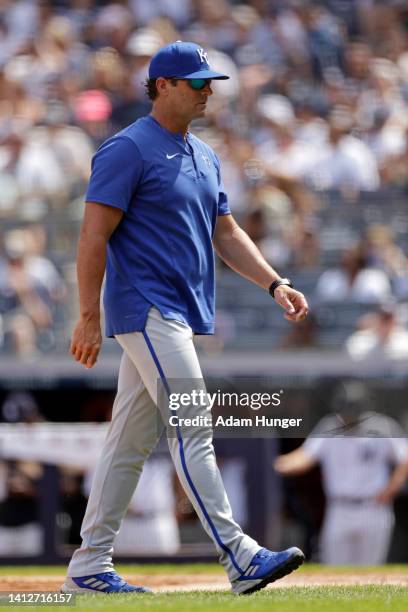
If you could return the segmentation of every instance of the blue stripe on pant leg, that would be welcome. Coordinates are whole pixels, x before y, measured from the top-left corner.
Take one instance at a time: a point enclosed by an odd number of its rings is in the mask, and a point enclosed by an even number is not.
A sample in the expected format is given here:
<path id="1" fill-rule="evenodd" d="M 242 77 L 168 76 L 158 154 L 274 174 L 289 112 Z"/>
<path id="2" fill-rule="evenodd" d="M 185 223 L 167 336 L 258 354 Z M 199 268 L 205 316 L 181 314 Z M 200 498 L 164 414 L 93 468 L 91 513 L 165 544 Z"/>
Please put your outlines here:
<path id="1" fill-rule="evenodd" d="M 209 525 L 216 541 L 220 547 L 228 554 L 236 570 L 242 575 L 244 571 L 238 564 L 231 549 L 224 544 L 221 539 L 214 524 L 209 515 L 192 480 L 187 467 L 185 458 L 183 441 L 179 426 L 177 426 L 177 436 L 179 444 L 180 456 L 183 469 L 185 476 L 201 510 Z M 144 329 L 143 335 L 150 352 L 166 390 L 167 395 L 170 396 L 170 388 L 161 365 L 146 331 Z"/>

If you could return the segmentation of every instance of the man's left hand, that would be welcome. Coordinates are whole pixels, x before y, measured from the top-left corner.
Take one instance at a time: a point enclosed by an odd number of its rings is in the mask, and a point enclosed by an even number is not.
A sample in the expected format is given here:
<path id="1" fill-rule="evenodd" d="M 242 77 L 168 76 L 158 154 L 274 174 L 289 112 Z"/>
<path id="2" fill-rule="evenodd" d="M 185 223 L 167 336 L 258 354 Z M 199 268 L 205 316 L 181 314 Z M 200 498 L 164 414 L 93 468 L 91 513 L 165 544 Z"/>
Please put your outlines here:
<path id="1" fill-rule="evenodd" d="M 274 292 L 274 299 L 285 311 L 284 317 L 288 320 L 294 322 L 298 322 L 304 320 L 308 313 L 308 305 L 306 299 L 302 293 L 286 285 L 279 285 Z"/>

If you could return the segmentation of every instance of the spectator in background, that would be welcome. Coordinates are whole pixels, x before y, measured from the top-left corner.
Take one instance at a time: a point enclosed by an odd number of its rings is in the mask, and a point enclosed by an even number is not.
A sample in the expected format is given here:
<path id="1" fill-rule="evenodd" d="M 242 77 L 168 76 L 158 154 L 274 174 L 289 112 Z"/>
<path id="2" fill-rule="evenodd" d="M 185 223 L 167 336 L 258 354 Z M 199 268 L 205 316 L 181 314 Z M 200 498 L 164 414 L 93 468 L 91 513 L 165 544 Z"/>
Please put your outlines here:
<path id="1" fill-rule="evenodd" d="M 408 297 L 408 258 L 396 242 L 392 229 L 388 226 L 383 224 L 372 224 L 367 227 L 361 243 L 361 247 L 369 266 L 381 269 L 387 274 L 393 287 L 393 291 L 397 298 L 402 299 Z"/>
<path id="2" fill-rule="evenodd" d="M 296 128 L 297 124 L 293 106 L 287 97 L 279 95 L 265 95 L 260 97 L 257 103 L 257 112 L 262 121 L 260 129 L 254 130 L 254 137 L 259 143 L 256 149 L 256 155 L 264 166 L 267 178 L 273 180 L 274 184 L 289 197 L 293 205 L 294 210 L 302 214 L 311 213 L 317 206 L 317 200 L 310 192 L 306 185 L 306 180 L 320 156 L 320 143 L 299 137 Z"/>
<path id="3" fill-rule="evenodd" d="M 84 188 L 84 182 L 90 171 L 91 164 L 91 160 L 94 150 L 92 141 L 82 129 L 76 125 L 72 125 L 69 109 L 61 102 L 56 100 L 48 102 L 43 119 L 43 123 L 47 128 L 49 140 L 49 145 L 56 157 L 64 174 L 68 177 L 68 185 L 70 192 L 69 197 L 73 197 L 78 193 L 78 189 L 81 189 L 81 195 Z"/>
<path id="4" fill-rule="evenodd" d="M 269 263 L 275 261 L 277 266 L 281 266 L 288 265 L 291 254 L 286 239 L 287 229 L 282 227 L 280 220 L 285 217 L 287 212 L 286 203 L 290 206 L 290 202 L 283 192 L 275 188 L 266 188 L 257 192 L 253 207 L 246 214 L 243 226 L 245 230 L 260 250 Z M 274 217 L 277 223 L 272 228 L 270 222 Z M 278 212 L 275 206 L 281 204 L 282 208 Z"/>
<path id="5" fill-rule="evenodd" d="M 346 196 L 359 194 L 360 191 L 374 191 L 379 188 L 380 183 L 376 161 L 369 148 L 360 140 L 350 134 L 354 122 L 351 112 L 345 107 L 337 106 L 331 111 L 328 122 L 329 129 L 327 142 L 321 145 L 313 164 L 309 167 L 310 179 L 304 178 L 311 181 L 315 188 L 322 190 L 334 189 L 340 191 Z"/>
<path id="6" fill-rule="evenodd" d="M 292 202 L 285 192 L 277 187 L 272 179 L 268 177 L 252 190 L 251 205 L 244 219 L 244 228 L 267 260 L 282 266 L 290 266 L 296 269 L 312 269 L 318 266 L 320 249 L 318 235 L 312 223 L 306 221 L 305 216 L 294 211 Z"/>
<path id="7" fill-rule="evenodd" d="M 110 47 L 122 54 L 124 53 L 127 41 L 130 34 L 136 25 L 134 16 L 129 6 L 124 3 L 118 3 L 112 2 L 98 8 L 92 30 L 94 48 L 99 48 L 103 46 Z"/>
<path id="8" fill-rule="evenodd" d="M 65 286 L 60 274 L 53 262 L 46 254 L 47 244 L 47 236 L 45 228 L 42 224 L 36 223 L 24 228 L 24 236 L 27 259 L 26 261 L 27 269 L 32 278 L 43 286 L 47 293 L 49 302 L 55 304 L 60 303 L 64 298 L 66 294 Z"/>
<path id="9" fill-rule="evenodd" d="M 382 303 L 391 297 L 391 287 L 389 279 L 386 273 L 382 270 L 378 268 L 370 267 L 366 255 L 360 246 L 358 246 L 345 252 L 342 257 L 341 266 L 337 268 L 326 270 L 320 277 L 317 283 L 315 295 L 317 301 L 321 302 L 340 301 L 344 300 L 365 303 Z"/>
<path id="10" fill-rule="evenodd" d="M 51 146 L 49 130 L 44 126 L 35 126 L 26 133 L 20 155 L 16 165 L 16 177 L 21 188 L 22 195 L 28 199 L 38 199 L 46 202 L 47 207 L 57 209 L 66 206 L 69 200 L 69 175 L 65 174 L 58 158 Z"/>
<path id="11" fill-rule="evenodd" d="M 312 145 L 299 140 L 296 136 L 295 112 L 290 100 L 280 95 L 264 95 L 259 98 L 257 105 L 257 110 L 264 124 L 262 128 L 257 130 L 257 137 L 262 141 L 257 151 L 259 158 L 265 161 L 268 170 L 275 175 L 282 176 L 294 180 L 304 180 L 318 154 L 318 150 Z"/>
<path id="12" fill-rule="evenodd" d="M 356 331 L 345 341 L 345 348 L 349 356 L 354 360 L 371 359 L 408 359 L 408 330 L 398 321 L 397 309 L 395 305 L 383 305 L 379 311 L 370 315 L 369 319 L 365 318 L 364 328 Z"/>
<path id="13" fill-rule="evenodd" d="M 67 16 L 53 15 L 48 18 L 42 28 L 41 36 L 36 37 L 34 52 L 38 69 L 38 73 L 41 79 L 36 86 L 44 85 L 57 76 L 61 79 L 63 83 L 70 87 L 75 84 L 84 87 L 86 77 L 89 73 L 89 51 L 78 38 L 79 34 L 75 29 L 73 22 Z M 44 92 L 38 91 L 38 95 L 42 96 L 48 92 L 46 88 Z"/>
<path id="14" fill-rule="evenodd" d="M 291 251 L 291 258 L 289 264 L 294 269 L 307 270 L 312 270 L 319 267 L 320 259 L 320 237 L 317 228 L 312 220 L 299 215 L 293 219 L 288 241 Z"/>
<path id="15" fill-rule="evenodd" d="M 159 34 L 153 28 L 142 28 L 133 32 L 130 36 L 127 42 L 126 49 L 124 72 L 120 86 L 113 99 L 113 106 L 111 119 L 113 124 L 112 128 L 115 133 L 130 124 L 138 117 L 148 114 L 150 108 L 150 104 L 145 95 L 143 84 L 147 78 L 148 66 L 152 57 L 161 46 L 163 46 L 163 42 Z"/>
<path id="16" fill-rule="evenodd" d="M 80 93 L 75 101 L 74 108 L 75 117 L 81 128 L 93 143 L 95 149 L 112 133 L 112 127 L 109 120 L 112 113 L 112 105 L 110 99 L 103 91 L 97 90 L 87 90 Z"/>
<path id="17" fill-rule="evenodd" d="M 0 186 L 2 196 L 0 200 L 0 212 L 1 218 L 18 219 L 21 206 L 22 187 L 16 175 L 16 168 L 24 142 L 24 138 L 21 132 L 15 129 L 11 127 L 4 131 L 3 137 L 0 136 Z"/>
<path id="18" fill-rule="evenodd" d="M 368 122 L 366 131 L 362 133 L 363 140 L 373 153 L 376 159 L 382 184 L 398 184 L 400 177 L 400 170 L 398 161 L 405 153 L 406 149 L 405 126 L 405 122 L 396 121 L 391 119 L 389 110 L 384 107 L 379 107 L 373 113 L 372 119 Z"/>
<path id="19" fill-rule="evenodd" d="M 344 35 L 341 27 L 341 23 L 334 14 L 321 4 L 318 4 L 308 1 L 302 12 L 303 20 L 307 33 L 310 58 L 314 74 L 318 78 L 323 78 L 326 72 L 331 69 L 341 69 L 344 63 Z"/>
<path id="20" fill-rule="evenodd" d="M 369 87 L 370 65 L 373 55 L 372 47 L 363 39 L 349 41 L 346 47 L 345 54 L 345 64 L 342 76 L 338 74 L 340 89 L 340 93 L 342 97 L 341 101 L 334 99 L 330 101 L 335 104 L 349 104 L 352 108 L 356 105 L 359 95 Z"/>
<path id="21" fill-rule="evenodd" d="M 75 196 L 82 195 L 89 174 L 92 156 L 94 148 L 91 140 L 81 128 L 69 124 L 69 111 L 62 102 L 55 101 L 48 103 L 45 109 L 41 121 L 24 135 L 15 169 L 15 173 L 20 189 L 20 198 L 18 209 L 21 217 L 28 219 L 36 219 L 43 218 L 49 210 L 62 211 Z"/>
<path id="22" fill-rule="evenodd" d="M 55 333 L 53 328 L 55 308 L 65 295 L 65 286 L 54 265 L 42 254 L 41 245 L 42 235 L 41 231 L 36 233 L 27 228 L 11 230 L 4 237 L 5 256 L 0 261 L 0 300 L 3 319 L 5 341 L 9 343 L 10 350 L 22 358 L 33 358 L 41 346 L 45 349 L 50 349 L 55 343 Z"/>

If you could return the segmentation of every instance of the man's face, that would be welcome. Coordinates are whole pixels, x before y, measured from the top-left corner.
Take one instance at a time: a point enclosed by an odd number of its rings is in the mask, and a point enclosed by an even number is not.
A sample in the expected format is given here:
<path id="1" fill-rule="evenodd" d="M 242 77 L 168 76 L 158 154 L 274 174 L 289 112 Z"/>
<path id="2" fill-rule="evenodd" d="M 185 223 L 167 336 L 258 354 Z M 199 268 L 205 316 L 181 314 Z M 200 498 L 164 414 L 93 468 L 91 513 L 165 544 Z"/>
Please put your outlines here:
<path id="1" fill-rule="evenodd" d="M 163 100 L 168 110 L 181 119 L 188 123 L 194 119 L 201 117 L 205 115 L 207 101 L 209 96 L 213 93 L 211 87 L 211 80 L 208 80 L 204 88 L 200 90 L 194 90 L 186 80 L 179 80 L 159 79 L 158 88 L 161 96 L 163 94 Z M 165 84 L 160 82 L 165 80 Z"/>

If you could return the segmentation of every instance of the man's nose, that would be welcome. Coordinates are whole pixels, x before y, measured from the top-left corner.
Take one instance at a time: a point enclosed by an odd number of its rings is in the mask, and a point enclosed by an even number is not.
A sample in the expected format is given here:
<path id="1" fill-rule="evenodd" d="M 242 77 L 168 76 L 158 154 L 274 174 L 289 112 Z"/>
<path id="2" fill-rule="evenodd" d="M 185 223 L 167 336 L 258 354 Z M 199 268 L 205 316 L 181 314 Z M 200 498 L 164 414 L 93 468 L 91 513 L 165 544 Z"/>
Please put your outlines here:
<path id="1" fill-rule="evenodd" d="M 203 90 L 209 96 L 213 94 L 212 88 L 210 83 L 206 83 L 206 85 Z"/>

